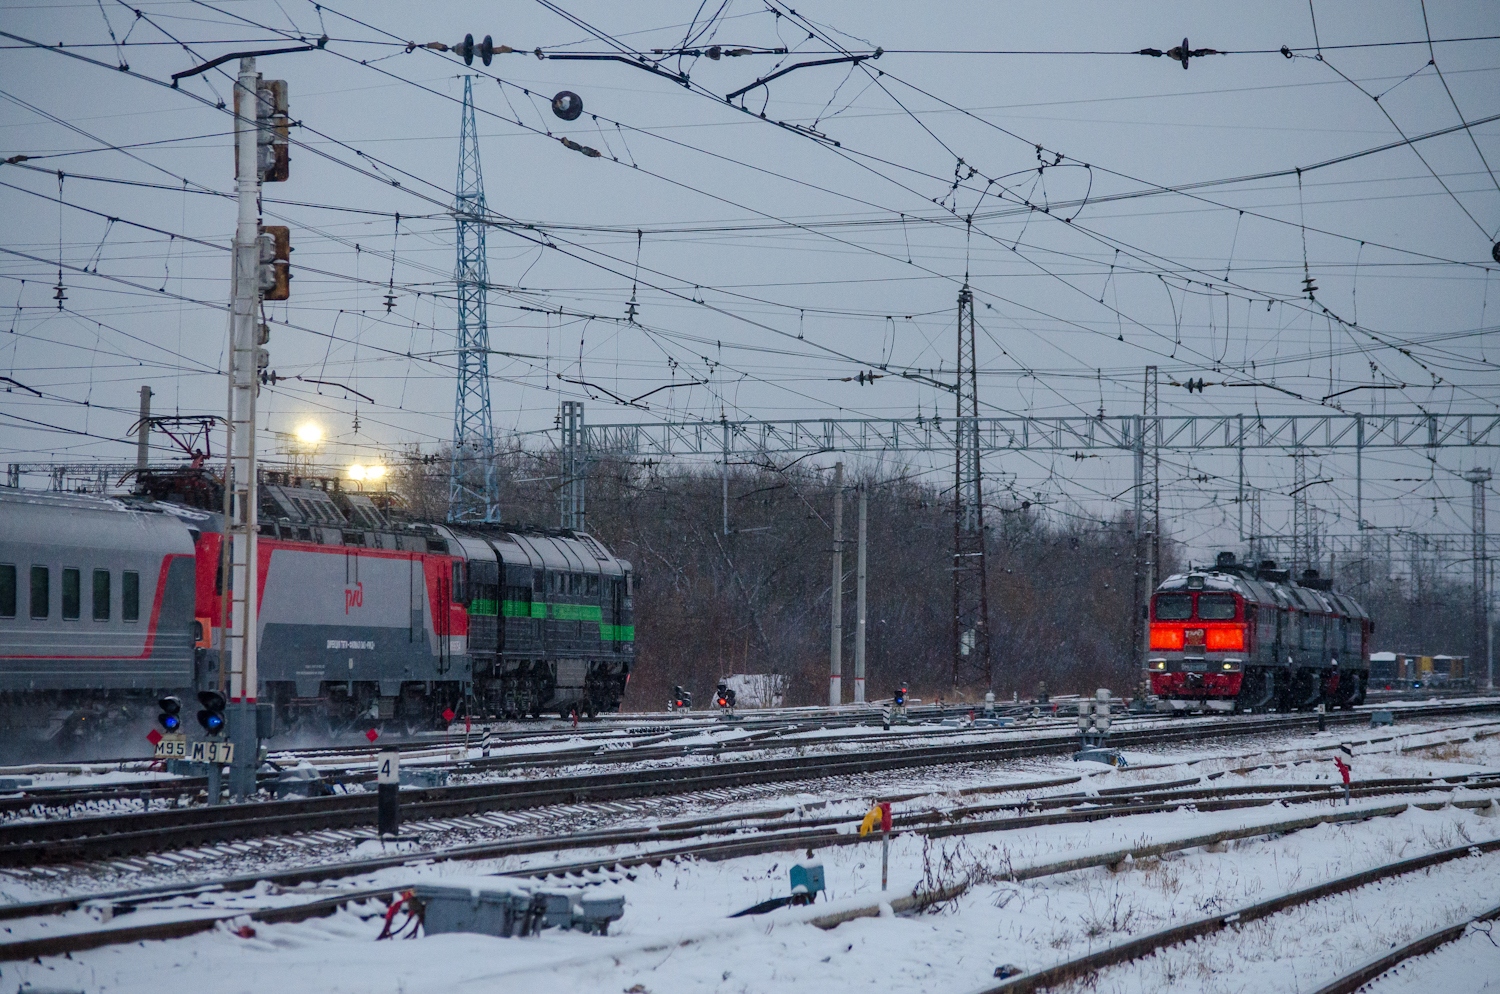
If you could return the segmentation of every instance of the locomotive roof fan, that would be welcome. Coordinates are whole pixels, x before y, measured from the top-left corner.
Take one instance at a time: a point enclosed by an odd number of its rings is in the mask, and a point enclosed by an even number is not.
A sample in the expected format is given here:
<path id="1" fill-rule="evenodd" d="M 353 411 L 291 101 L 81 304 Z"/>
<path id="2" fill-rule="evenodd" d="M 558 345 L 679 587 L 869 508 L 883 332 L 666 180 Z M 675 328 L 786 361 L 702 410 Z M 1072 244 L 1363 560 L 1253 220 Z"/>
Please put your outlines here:
<path id="1" fill-rule="evenodd" d="M 553 113 L 559 118 L 565 121 L 572 121 L 580 117 L 583 111 L 583 101 L 579 95 L 571 91 L 564 90 L 559 92 L 553 97 L 551 105 Z"/>

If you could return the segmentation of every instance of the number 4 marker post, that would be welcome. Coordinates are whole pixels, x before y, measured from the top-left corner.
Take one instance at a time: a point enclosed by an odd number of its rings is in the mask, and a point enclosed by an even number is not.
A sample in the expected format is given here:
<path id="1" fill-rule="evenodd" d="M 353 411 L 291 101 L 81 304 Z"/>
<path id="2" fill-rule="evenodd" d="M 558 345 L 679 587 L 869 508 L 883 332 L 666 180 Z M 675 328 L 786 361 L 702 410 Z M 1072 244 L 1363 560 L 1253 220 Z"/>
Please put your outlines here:
<path id="1" fill-rule="evenodd" d="M 381 751 L 378 755 L 378 834 L 383 837 L 397 835 L 399 823 L 398 795 L 400 782 L 399 769 L 399 751 L 392 749 Z"/>

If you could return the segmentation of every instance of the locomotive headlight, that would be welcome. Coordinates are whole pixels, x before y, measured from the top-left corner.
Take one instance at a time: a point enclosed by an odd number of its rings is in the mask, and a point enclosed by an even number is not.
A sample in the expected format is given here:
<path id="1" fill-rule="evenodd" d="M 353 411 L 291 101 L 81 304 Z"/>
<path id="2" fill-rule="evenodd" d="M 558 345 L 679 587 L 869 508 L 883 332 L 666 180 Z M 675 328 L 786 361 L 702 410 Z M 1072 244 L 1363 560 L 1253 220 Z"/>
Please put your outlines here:
<path id="1" fill-rule="evenodd" d="M 364 481 L 367 477 L 367 468 L 357 463 L 349 466 L 347 470 L 347 474 L 350 479 L 354 481 Z"/>
<path id="2" fill-rule="evenodd" d="M 364 479 L 368 481 L 376 481 L 384 477 L 386 473 L 386 466 L 379 464 L 376 464 L 365 467 Z"/>

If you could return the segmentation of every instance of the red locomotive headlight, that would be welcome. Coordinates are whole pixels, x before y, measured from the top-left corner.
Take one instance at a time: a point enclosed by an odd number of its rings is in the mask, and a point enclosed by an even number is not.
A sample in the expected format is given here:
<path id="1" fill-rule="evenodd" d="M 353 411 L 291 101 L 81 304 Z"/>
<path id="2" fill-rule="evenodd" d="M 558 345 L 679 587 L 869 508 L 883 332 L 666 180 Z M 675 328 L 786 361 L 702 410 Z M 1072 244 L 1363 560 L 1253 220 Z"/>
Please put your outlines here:
<path id="1" fill-rule="evenodd" d="M 1181 650 L 1184 646 L 1184 631 L 1181 626 L 1153 623 L 1150 627 L 1150 649 L 1155 650 Z"/>
<path id="2" fill-rule="evenodd" d="M 1207 629 L 1206 634 L 1206 647 L 1208 651 L 1222 652 L 1227 651 L 1245 651 L 1245 626 L 1226 626 Z"/>

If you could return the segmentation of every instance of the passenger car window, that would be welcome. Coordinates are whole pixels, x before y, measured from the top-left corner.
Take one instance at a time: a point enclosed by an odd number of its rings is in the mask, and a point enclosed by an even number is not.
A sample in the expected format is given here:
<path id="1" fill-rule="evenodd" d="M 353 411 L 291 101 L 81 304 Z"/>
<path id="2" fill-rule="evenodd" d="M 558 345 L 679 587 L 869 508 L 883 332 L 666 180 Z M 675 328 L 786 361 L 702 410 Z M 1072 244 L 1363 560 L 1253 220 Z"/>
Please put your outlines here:
<path id="1" fill-rule="evenodd" d="M 14 564 L 0 564 L 0 617 L 14 618 L 16 614 L 17 604 L 17 579 L 16 568 Z"/>
<path id="2" fill-rule="evenodd" d="M 123 571 L 122 576 L 122 606 L 121 617 L 124 622 L 135 622 L 139 620 L 139 573 L 134 571 Z"/>
<path id="3" fill-rule="evenodd" d="M 64 568 L 62 572 L 62 617 L 66 620 L 76 620 L 80 617 L 81 607 L 81 579 L 80 570 L 76 568 Z"/>
<path id="4" fill-rule="evenodd" d="M 110 574 L 108 570 L 100 569 L 94 569 L 92 583 L 92 616 L 94 621 L 109 621 L 111 613 L 110 595 L 111 591 Z"/>
<path id="5" fill-rule="evenodd" d="M 1186 620 L 1191 617 L 1192 605 L 1191 596 L 1187 594 L 1162 594 L 1157 596 L 1156 605 L 1156 618 L 1160 620 Z"/>
<path id="6" fill-rule="evenodd" d="M 50 569 L 45 566 L 32 566 L 30 573 L 30 617 L 34 619 L 44 619 L 49 616 L 50 606 Z"/>

